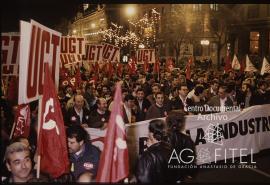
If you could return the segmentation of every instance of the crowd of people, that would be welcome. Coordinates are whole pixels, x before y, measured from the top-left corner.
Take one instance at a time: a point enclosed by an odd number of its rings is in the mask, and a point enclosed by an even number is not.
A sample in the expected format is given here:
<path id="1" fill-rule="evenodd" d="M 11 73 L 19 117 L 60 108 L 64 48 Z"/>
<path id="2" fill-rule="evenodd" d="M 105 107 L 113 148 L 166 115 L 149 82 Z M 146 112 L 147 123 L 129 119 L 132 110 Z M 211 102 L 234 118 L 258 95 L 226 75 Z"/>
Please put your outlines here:
<path id="1" fill-rule="evenodd" d="M 184 71 L 169 71 L 163 66 L 157 74 L 151 69 L 146 72 L 139 68 L 134 74 L 125 69 L 121 75 L 115 73 L 110 75 L 100 72 L 81 70 L 80 84 L 73 86 L 68 83 L 61 83 L 66 79 L 60 78 L 58 95 L 66 128 L 68 148 L 71 165 L 71 173 L 53 180 L 57 182 L 69 181 L 86 182 L 95 181 L 100 155 L 99 149 L 92 145 L 89 140 L 89 135 L 84 128 L 106 129 L 112 109 L 115 83 L 121 81 L 122 85 L 122 102 L 123 118 L 125 124 L 133 124 L 137 122 L 152 119 L 149 125 L 148 149 L 138 159 L 137 167 L 134 172 L 137 182 L 178 182 L 192 176 L 193 172 L 183 171 L 171 171 L 167 169 L 165 162 L 173 148 L 180 150 L 187 147 L 195 151 L 194 143 L 184 131 L 185 115 L 209 114 L 210 113 L 239 110 L 255 105 L 270 104 L 270 74 L 261 75 L 254 72 L 243 72 L 231 70 L 227 73 L 211 68 L 205 70 L 198 67 L 192 68 L 191 79 L 187 79 Z M 6 168 L 1 174 L 8 177 L 5 182 L 24 182 L 47 181 L 51 178 L 43 174 L 41 179 L 36 179 L 34 175 L 37 137 L 38 103 L 34 102 L 30 103 L 31 115 L 31 128 L 29 137 L 15 140 L 9 139 L 16 112 L 16 102 L 11 102 L 6 99 L 4 94 L 1 98 L 1 129 L 2 137 L 1 154 L 2 166 Z M 159 118 L 167 117 L 165 122 Z M 154 161 L 151 165 L 149 161 Z M 148 158 L 157 158 L 152 160 Z"/>

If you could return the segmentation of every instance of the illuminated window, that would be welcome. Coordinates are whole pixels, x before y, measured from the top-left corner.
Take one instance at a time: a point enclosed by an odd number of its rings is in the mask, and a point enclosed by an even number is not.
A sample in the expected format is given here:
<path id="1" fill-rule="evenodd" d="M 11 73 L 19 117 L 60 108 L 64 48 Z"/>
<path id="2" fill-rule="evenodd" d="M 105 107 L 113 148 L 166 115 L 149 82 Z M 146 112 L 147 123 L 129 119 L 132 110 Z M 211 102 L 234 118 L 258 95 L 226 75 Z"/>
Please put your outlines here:
<path id="1" fill-rule="evenodd" d="M 202 4 L 193 4 L 193 11 L 201 11 L 202 9 Z"/>
<path id="2" fill-rule="evenodd" d="M 259 48 L 259 39 L 260 35 L 259 32 L 250 32 L 250 53 L 253 54 L 258 54 Z"/>
<path id="3" fill-rule="evenodd" d="M 210 4 L 210 9 L 213 11 L 218 11 L 218 4 Z"/>

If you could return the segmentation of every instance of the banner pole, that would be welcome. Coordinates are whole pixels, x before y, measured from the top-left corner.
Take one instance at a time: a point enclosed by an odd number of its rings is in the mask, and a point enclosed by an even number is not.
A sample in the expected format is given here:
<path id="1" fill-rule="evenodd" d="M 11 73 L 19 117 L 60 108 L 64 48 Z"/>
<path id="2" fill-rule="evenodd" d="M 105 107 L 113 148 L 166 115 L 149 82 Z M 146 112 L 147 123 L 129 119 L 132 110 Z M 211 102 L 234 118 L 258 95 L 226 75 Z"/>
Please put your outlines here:
<path id="1" fill-rule="evenodd" d="M 42 100 L 43 96 L 42 94 L 39 98 L 39 102 L 38 115 L 38 128 L 37 139 L 37 143 L 39 143 L 39 137 L 41 124 L 42 114 Z M 39 180 L 40 177 L 40 163 L 41 157 L 39 153 L 39 149 L 40 150 L 38 147 L 37 152 L 38 150 L 37 166 L 37 173 L 36 175 Z"/>
<path id="2" fill-rule="evenodd" d="M 9 139 L 11 140 L 13 135 L 16 123 L 15 120 L 14 120 L 12 128 Z"/>

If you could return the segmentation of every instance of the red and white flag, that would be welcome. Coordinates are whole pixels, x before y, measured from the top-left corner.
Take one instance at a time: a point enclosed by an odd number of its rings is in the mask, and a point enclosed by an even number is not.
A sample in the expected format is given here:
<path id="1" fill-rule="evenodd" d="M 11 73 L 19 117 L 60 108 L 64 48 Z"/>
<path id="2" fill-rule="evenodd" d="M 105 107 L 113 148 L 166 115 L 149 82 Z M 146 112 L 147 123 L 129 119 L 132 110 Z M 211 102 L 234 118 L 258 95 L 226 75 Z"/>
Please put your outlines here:
<path id="1" fill-rule="evenodd" d="M 137 68 L 135 59 L 131 58 L 129 62 L 128 61 L 129 73 L 130 75 L 135 74 L 136 74 L 136 72 Z"/>
<path id="2" fill-rule="evenodd" d="M 144 63 L 143 68 L 145 73 L 147 73 L 149 70 L 149 65 L 148 60 L 145 60 Z"/>
<path id="3" fill-rule="evenodd" d="M 257 70 L 251 62 L 247 54 L 246 57 L 246 66 L 245 71 L 254 72 L 258 71 Z"/>
<path id="4" fill-rule="evenodd" d="M 270 65 L 266 58 L 264 57 L 261 71 L 261 75 L 264 75 L 264 73 L 270 73 Z"/>
<path id="5" fill-rule="evenodd" d="M 225 65 L 224 69 L 225 73 L 229 72 L 232 68 L 231 59 L 229 54 L 227 54 L 226 61 L 225 60 Z"/>
<path id="6" fill-rule="evenodd" d="M 13 136 L 11 137 L 15 138 L 21 136 L 28 138 L 30 130 L 31 117 L 30 116 L 31 112 L 30 109 L 29 104 L 20 104 L 22 105 L 18 105 L 17 111 L 14 124 L 15 124 L 14 130 L 13 132 Z"/>
<path id="7" fill-rule="evenodd" d="M 68 173 L 70 168 L 69 163 L 67 145 L 65 129 L 63 118 L 59 101 L 57 95 L 54 83 L 50 75 L 49 68 L 48 64 L 46 62 L 45 67 L 44 84 L 43 88 L 42 109 L 40 128 L 38 142 L 38 153 L 41 157 L 40 164 L 40 170 L 45 173 L 50 174 L 54 178 L 58 177 L 65 173 Z"/>
<path id="8" fill-rule="evenodd" d="M 154 73 L 156 73 L 156 74 L 160 72 L 160 62 L 158 58 L 157 58 L 154 64 L 154 71 L 153 69 Z"/>
<path id="9" fill-rule="evenodd" d="M 234 55 L 232 63 L 232 69 L 236 70 L 240 70 L 241 68 L 240 62 L 239 61 L 237 57 L 235 56 L 237 55 Z"/>
<path id="10" fill-rule="evenodd" d="M 96 182 L 109 183 L 115 183 L 120 181 L 124 179 L 128 176 L 129 172 L 129 162 L 125 128 L 123 118 L 122 107 L 120 106 L 122 101 L 121 84 L 117 82 L 116 87 L 116 91 L 114 97 L 114 102 L 111 115 L 109 121 L 107 130 L 104 143 L 104 148 L 102 152 L 99 164 L 98 172 L 97 173 Z"/>
<path id="11" fill-rule="evenodd" d="M 190 80 L 191 78 L 191 68 L 192 60 L 190 57 L 187 63 L 186 70 L 186 79 Z"/>

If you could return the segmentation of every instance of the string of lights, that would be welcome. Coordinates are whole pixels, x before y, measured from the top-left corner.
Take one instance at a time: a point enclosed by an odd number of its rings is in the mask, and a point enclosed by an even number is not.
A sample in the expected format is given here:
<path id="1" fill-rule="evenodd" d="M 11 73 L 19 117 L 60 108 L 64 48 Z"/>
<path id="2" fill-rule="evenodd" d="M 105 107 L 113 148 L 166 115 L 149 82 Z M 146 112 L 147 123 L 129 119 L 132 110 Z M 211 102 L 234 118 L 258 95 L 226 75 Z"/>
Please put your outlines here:
<path id="1" fill-rule="evenodd" d="M 103 30 L 98 30 L 100 31 L 85 34 L 85 35 L 94 36 L 101 35 L 103 40 L 107 42 L 112 43 L 119 47 L 124 47 L 128 45 L 129 43 L 135 49 L 137 49 L 139 45 L 145 43 L 148 47 L 150 43 L 150 39 L 153 39 L 154 43 L 156 40 L 156 35 L 157 31 L 156 30 L 158 27 L 160 19 L 160 13 L 157 12 L 154 7 L 151 11 L 150 17 L 146 12 L 143 17 L 136 22 L 131 22 L 133 21 L 128 20 L 128 23 L 132 25 L 135 29 L 137 33 L 127 30 L 124 34 L 123 27 L 123 26 L 115 24 L 116 23 L 111 22 L 111 26 L 109 29 Z"/>

